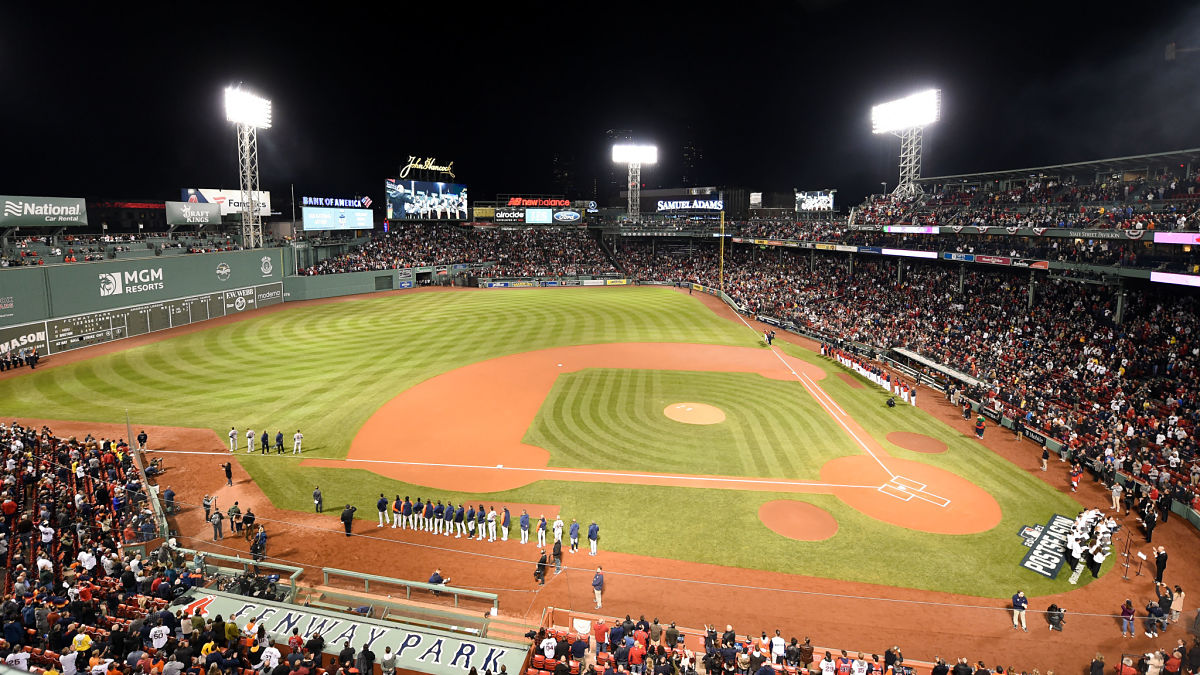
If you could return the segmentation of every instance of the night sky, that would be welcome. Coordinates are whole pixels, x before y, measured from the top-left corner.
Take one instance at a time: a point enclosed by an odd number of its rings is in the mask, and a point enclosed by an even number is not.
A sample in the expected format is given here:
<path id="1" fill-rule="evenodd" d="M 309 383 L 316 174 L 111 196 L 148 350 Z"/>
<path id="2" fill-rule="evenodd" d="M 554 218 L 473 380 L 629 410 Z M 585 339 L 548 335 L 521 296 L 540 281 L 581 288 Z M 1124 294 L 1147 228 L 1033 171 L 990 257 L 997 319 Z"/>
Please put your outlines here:
<path id="1" fill-rule="evenodd" d="M 841 206 L 896 180 L 898 139 L 870 134 L 869 106 L 935 85 L 943 90 L 943 121 L 926 131 L 924 176 L 1040 165 L 1200 146 L 1200 51 L 1165 62 L 1165 43 L 1200 48 L 1200 10 L 1192 3 L 1143 3 L 1108 11 L 1094 3 L 922 4 L 808 0 L 799 2 L 704 4 L 596 3 L 489 3 L 484 11 L 465 3 L 334 4 L 238 5 L 164 3 L 143 14 L 118 4 L 5 3 L 0 9 L 0 121 L 3 131 L 0 193 L 118 198 L 178 199 L 180 187 L 237 187 L 235 134 L 222 113 L 222 89 L 238 82 L 274 101 L 275 126 L 259 134 L 262 185 L 282 204 L 292 183 L 297 194 L 382 196 L 382 183 L 411 153 L 450 161 L 477 201 L 501 193 L 562 193 L 590 199 L 595 178 L 603 201 L 608 191 L 607 129 L 632 129 L 636 138 L 660 145 L 660 165 L 643 173 L 648 187 L 678 187 L 682 180 L 682 147 L 691 141 L 701 153 L 691 184 L 735 185 L 766 191 L 837 188 Z M 567 184 L 554 176 L 555 158 L 571 174 Z M 239 12 L 250 12 L 248 29 L 238 27 Z"/>

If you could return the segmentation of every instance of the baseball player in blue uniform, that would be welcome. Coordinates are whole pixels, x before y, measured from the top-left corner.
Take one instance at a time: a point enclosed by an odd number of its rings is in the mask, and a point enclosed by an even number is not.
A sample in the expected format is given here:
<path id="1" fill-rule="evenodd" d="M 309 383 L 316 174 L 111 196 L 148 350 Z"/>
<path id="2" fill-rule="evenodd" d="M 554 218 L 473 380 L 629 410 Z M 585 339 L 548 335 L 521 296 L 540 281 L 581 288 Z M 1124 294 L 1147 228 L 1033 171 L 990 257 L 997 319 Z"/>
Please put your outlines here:
<path id="1" fill-rule="evenodd" d="M 413 507 L 413 511 L 411 521 L 411 526 L 414 530 L 419 529 L 424 509 L 424 504 L 422 498 L 418 497 Z"/>
<path id="2" fill-rule="evenodd" d="M 569 534 L 570 544 L 569 551 L 574 554 L 578 549 L 579 531 L 579 524 L 573 517 L 569 530 Z"/>
<path id="3" fill-rule="evenodd" d="M 452 532 L 455 509 L 452 503 L 448 501 L 445 508 L 444 513 L 443 531 L 444 535 L 448 537 Z"/>
<path id="4" fill-rule="evenodd" d="M 434 506 L 432 500 L 427 500 L 425 506 L 423 517 L 423 529 L 428 532 L 432 532 L 433 528 L 433 520 Z"/>
<path id="5" fill-rule="evenodd" d="M 395 499 L 392 505 L 392 528 L 394 529 L 400 527 L 403 515 L 403 502 L 398 494 Z"/>
<path id="6" fill-rule="evenodd" d="M 413 506 L 408 496 L 405 496 L 402 507 L 403 523 L 402 527 L 405 529 L 409 529 L 413 528 L 412 511 Z"/>
<path id="7" fill-rule="evenodd" d="M 599 527 L 593 520 L 588 529 L 588 537 L 590 549 L 589 555 L 596 555 L 599 532 Z"/>
<path id="8" fill-rule="evenodd" d="M 475 520 L 475 511 L 473 505 L 469 505 L 465 515 L 465 523 L 467 538 L 471 538 L 474 536 Z"/>
<path id="9" fill-rule="evenodd" d="M 381 493 L 377 501 L 378 523 L 377 527 L 384 527 L 384 525 L 390 523 L 388 511 L 389 509 L 389 502 L 383 493 Z"/>
<path id="10" fill-rule="evenodd" d="M 547 521 L 543 513 L 539 518 L 537 525 L 537 532 L 536 530 L 538 544 L 539 548 L 545 548 L 546 542 Z"/>
<path id="11" fill-rule="evenodd" d="M 486 531 L 486 512 L 483 505 L 480 504 L 476 513 L 476 531 L 477 533 L 476 540 L 480 540 L 484 539 Z"/>
<path id="12" fill-rule="evenodd" d="M 506 505 L 503 510 L 501 525 L 501 541 L 507 541 L 510 524 L 510 513 L 508 508 Z"/>
<path id="13" fill-rule="evenodd" d="M 465 532 L 463 523 L 464 517 L 464 507 L 460 504 L 456 509 L 454 518 L 456 533 L 455 538 L 460 538 Z"/>
<path id="14" fill-rule="evenodd" d="M 528 541 L 530 522 L 530 518 L 526 510 L 523 509 L 519 522 L 521 533 L 521 544 L 526 544 Z"/>
<path id="15" fill-rule="evenodd" d="M 441 534 L 443 525 L 444 507 L 440 500 L 438 500 L 433 513 L 433 530 L 434 534 Z"/>

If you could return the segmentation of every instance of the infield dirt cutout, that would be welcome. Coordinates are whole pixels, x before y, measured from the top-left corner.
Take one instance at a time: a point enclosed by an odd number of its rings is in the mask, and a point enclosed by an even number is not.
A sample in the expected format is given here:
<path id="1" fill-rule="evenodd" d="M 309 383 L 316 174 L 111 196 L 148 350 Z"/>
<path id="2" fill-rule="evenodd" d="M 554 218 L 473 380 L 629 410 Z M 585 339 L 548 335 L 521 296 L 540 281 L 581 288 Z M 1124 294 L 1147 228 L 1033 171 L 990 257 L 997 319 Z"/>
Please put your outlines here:
<path id="1" fill-rule="evenodd" d="M 822 494 L 831 494 L 872 518 L 901 527 L 941 534 L 968 534 L 986 531 L 1001 522 L 1001 509 L 992 496 L 975 484 L 941 468 L 889 456 L 884 447 L 839 407 L 817 383 L 827 375 L 820 367 L 770 349 L 679 343 L 607 343 L 540 350 L 486 360 L 443 373 L 408 389 L 380 407 L 357 432 L 345 460 L 305 459 L 301 465 L 362 469 L 409 483 L 437 489 L 482 493 L 505 491 L 545 480 Z M 590 368 L 758 373 L 767 378 L 799 382 L 863 452 L 831 460 L 820 469 L 820 480 L 797 480 L 551 467 L 549 451 L 523 442 L 524 435 L 559 375 Z M 489 403 L 464 412 L 461 403 L 462 392 L 485 392 Z"/>
<path id="2" fill-rule="evenodd" d="M 721 409 L 707 404 L 690 402 L 669 404 L 663 411 L 665 416 L 675 421 L 688 424 L 703 425 L 717 424 L 725 421 L 726 415 Z"/>

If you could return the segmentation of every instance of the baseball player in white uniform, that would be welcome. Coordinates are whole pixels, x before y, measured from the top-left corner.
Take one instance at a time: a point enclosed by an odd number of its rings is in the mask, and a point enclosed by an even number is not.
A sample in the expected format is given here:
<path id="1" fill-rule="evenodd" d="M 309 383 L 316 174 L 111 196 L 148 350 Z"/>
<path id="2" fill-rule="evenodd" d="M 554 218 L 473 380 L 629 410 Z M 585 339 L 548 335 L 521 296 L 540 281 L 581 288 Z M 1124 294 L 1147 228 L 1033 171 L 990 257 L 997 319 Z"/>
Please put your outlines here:
<path id="1" fill-rule="evenodd" d="M 298 429 L 293 438 L 293 454 L 301 454 L 301 448 L 303 436 L 299 429 Z"/>
<path id="2" fill-rule="evenodd" d="M 254 449 L 255 439 L 254 431 L 252 429 L 248 429 L 246 433 L 247 442 L 248 448 L 248 452 L 252 453 Z"/>
<path id="3" fill-rule="evenodd" d="M 235 427 L 231 427 L 228 435 L 229 439 L 229 446 L 230 452 L 236 451 L 237 441 L 238 443 L 238 437 L 237 432 Z"/>

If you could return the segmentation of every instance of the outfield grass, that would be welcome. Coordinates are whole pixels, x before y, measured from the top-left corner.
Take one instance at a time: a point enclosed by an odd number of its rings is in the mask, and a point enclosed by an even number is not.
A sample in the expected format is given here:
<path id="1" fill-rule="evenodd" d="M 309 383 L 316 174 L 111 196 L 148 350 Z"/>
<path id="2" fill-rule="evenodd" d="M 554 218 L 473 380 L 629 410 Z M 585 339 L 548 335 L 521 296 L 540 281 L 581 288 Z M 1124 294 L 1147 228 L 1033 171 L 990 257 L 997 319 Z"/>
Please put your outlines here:
<path id="1" fill-rule="evenodd" d="M 622 341 L 667 341 L 759 346 L 759 336 L 741 324 L 720 319 L 696 300 L 667 289 L 645 287 L 407 294 L 295 308 L 12 379 L 0 384 L 0 415 L 105 421 L 122 421 L 127 408 L 136 423 L 210 427 L 222 437 L 228 428 L 303 429 L 308 456 L 343 458 L 356 429 L 384 402 L 430 376 L 485 359 L 548 347 Z M 543 481 L 523 488 L 482 497 L 482 501 L 560 504 L 565 517 L 601 523 L 603 547 L 629 553 L 1005 598 L 1019 585 L 1032 595 L 1066 590 L 1066 580 L 1049 581 L 1016 567 L 1024 552 L 1017 533 L 1022 525 L 1044 523 L 1053 512 L 1074 515 L 1079 504 L 960 433 L 909 406 L 886 409 L 881 389 L 853 389 L 836 377 L 826 377 L 821 386 L 894 456 L 933 464 L 973 480 L 993 495 L 1005 513 L 1001 524 L 986 533 L 964 536 L 931 535 L 882 524 L 845 506 L 836 497 Z M 670 463 L 681 472 L 810 478 L 829 457 L 856 452 L 856 447 L 797 384 L 738 373 L 690 373 L 596 369 L 561 377 L 526 438 L 551 450 L 553 465 L 662 470 Z M 434 491 L 387 479 L 366 471 L 299 467 L 281 458 L 239 454 L 238 458 L 270 499 L 283 508 L 309 511 L 311 486 L 320 483 L 329 503 L 372 502 L 371 495 L 407 493 L 442 499 L 480 501 L 480 495 Z M 801 499 L 831 511 L 839 519 L 839 534 L 823 543 L 800 543 L 775 535 L 756 520 L 759 504 L 778 498 Z M 724 425 L 688 428 L 661 416 L 665 404 L 685 400 L 716 404 L 730 417 Z M 945 441 L 951 450 L 938 456 L 915 453 L 887 444 L 885 435 L 896 429 L 919 432 Z M 839 365 L 786 343 L 783 351 L 835 373 Z M 462 404 L 498 405 L 483 393 L 464 392 Z"/>

